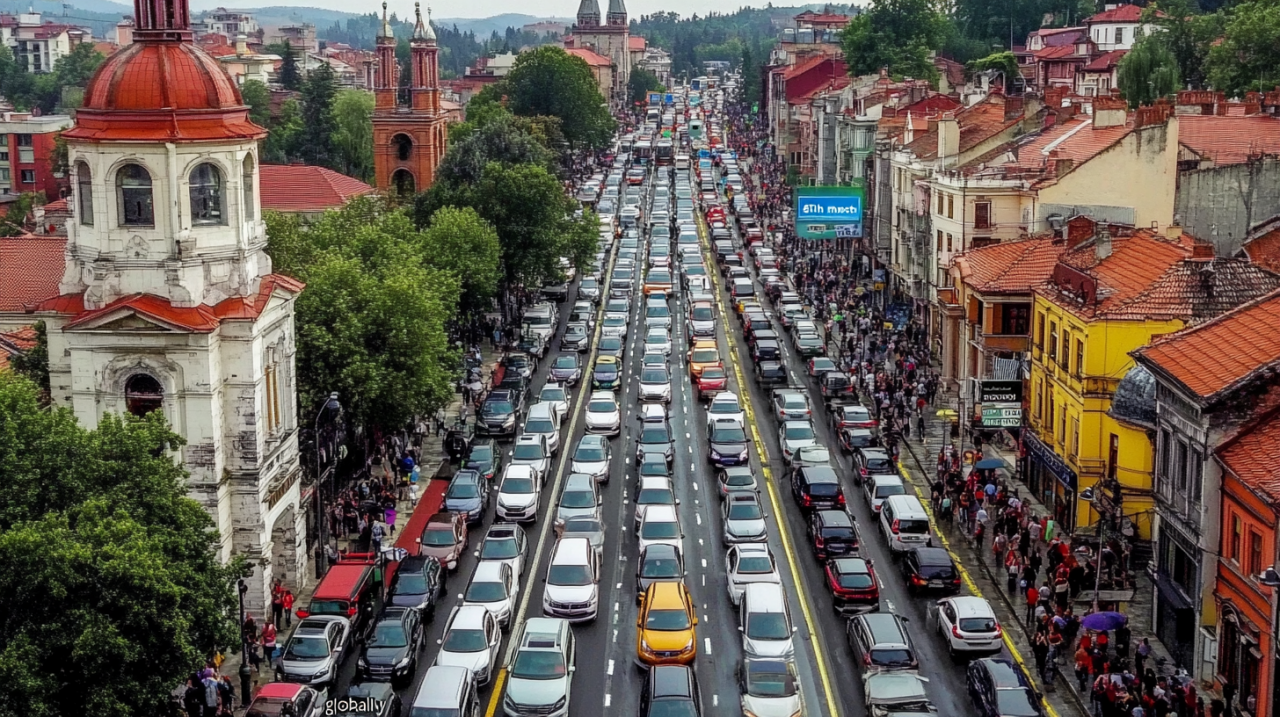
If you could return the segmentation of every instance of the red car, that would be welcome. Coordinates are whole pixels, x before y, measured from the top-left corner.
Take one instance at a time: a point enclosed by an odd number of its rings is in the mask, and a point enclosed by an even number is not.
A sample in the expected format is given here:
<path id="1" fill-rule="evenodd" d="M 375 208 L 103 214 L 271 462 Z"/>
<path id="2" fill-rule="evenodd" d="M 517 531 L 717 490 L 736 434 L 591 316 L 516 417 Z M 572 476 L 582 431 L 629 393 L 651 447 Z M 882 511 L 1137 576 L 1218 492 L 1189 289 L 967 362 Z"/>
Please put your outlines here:
<path id="1" fill-rule="evenodd" d="M 708 223 L 719 221 L 721 223 L 725 222 L 725 213 L 723 208 L 719 206 L 714 206 L 707 209 L 706 214 L 706 219 Z"/>
<path id="2" fill-rule="evenodd" d="M 699 376 L 695 377 L 694 381 L 700 400 L 706 400 L 727 389 L 727 375 L 723 365 L 712 365 L 704 368 Z"/>
<path id="3" fill-rule="evenodd" d="M 845 404 L 837 407 L 833 413 L 832 419 L 836 429 L 851 428 L 861 428 L 872 429 L 876 427 L 877 423 L 866 408 L 857 404 Z"/>
<path id="4" fill-rule="evenodd" d="M 834 608 L 838 612 L 861 612 L 879 609 L 879 588 L 872 561 L 860 558 L 842 557 L 828 560 L 825 567 L 826 585 L 832 596 Z"/>

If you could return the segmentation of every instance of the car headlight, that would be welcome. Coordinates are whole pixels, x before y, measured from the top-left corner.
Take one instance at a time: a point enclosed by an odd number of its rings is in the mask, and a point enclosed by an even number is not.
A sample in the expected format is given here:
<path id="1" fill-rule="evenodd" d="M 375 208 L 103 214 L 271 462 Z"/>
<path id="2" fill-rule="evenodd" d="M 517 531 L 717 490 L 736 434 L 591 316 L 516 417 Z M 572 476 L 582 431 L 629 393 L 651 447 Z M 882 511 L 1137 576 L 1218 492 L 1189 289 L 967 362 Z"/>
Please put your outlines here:
<path id="1" fill-rule="evenodd" d="M 738 457 L 739 459 L 744 461 L 748 459 L 748 454 L 749 452 L 747 448 L 744 448 L 740 453 Z"/>
<path id="2" fill-rule="evenodd" d="M 646 639 L 642 635 L 640 638 L 640 646 L 643 651 L 647 652 L 651 651 Z"/>
<path id="3" fill-rule="evenodd" d="M 567 697 L 561 697 L 552 707 L 552 711 L 556 711 L 564 708 L 567 702 Z"/>
<path id="4" fill-rule="evenodd" d="M 362 668 L 367 668 L 368 666 L 366 659 L 363 656 L 358 659 L 358 666 Z"/>
<path id="5" fill-rule="evenodd" d="M 411 656 L 407 656 L 395 664 L 396 669 L 402 669 L 406 667 L 410 664 L 411 660 Z"/>
<path id="6" fill-rule="evenodd" d="M 515 416 L 513 415 L 505 419 L 502 424 L 504 427 L 509 426 L 513 426 L 515 423 Z"/>

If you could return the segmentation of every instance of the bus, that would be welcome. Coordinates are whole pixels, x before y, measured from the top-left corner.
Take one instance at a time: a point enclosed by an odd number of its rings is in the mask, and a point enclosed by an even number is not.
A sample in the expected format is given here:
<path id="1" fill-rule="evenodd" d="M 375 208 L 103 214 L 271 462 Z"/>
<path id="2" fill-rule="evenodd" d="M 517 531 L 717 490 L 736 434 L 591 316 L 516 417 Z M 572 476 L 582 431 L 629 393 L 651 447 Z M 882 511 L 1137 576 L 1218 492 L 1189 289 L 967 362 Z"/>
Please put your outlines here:
<path id="1" fill-rule="evenodd" d="M 701 139 L 702 137 L 703 124 L 701 119 L 696 118 L 689 121 L 688 126 L 688 132 L 691 139 Z"/>
<path id="2" fill-rule="evenodd" d="M 643 138 L 636 141 L 633 146 L 632 157 L 633 162 L 640 164 L 648 164 L 653 158 L 653 146 L 651 141 L 647 138 Z"/>
<path id="3" fill-rule="evenodd" d="M 656 164 L 662 166 L 666 166 L 672 164 L 674 156 L 673 140 L 663 138 L 656 143 L 654 155 Z"/>

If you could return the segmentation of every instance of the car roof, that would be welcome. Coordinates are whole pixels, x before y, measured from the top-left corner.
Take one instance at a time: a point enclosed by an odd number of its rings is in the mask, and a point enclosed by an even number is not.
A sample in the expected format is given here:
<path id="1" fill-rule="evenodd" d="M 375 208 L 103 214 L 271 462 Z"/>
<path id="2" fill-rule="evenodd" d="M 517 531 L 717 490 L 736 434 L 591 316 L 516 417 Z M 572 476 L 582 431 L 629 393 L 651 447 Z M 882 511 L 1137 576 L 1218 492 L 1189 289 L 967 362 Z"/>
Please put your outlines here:
<path id="1" fill-rule="evenodd" d="M 867 560 L 862 558 L 834 558 L 830 562 L 836 571 L 840 573 L 871 573 L 871 567 Z"/>
<path id="2" fill-rule="evenodd" d="M 760 554 L 770 554 L 770 550 L 768 545 L 764 543 L 749 542 L 747 543 L 740 543 L 736 545 L 740 555 L 751 553 Z"/>
<path id="3" fill-rule="evenodd" d="M 643 521 L 662 522 L 677 522 L 678 519 L 675 511 L 674 506 L 663 504 L 655 504 L 649 506 L 644 512 Z"/>
<path id="4" fill-rule="evenodd" d="M 685 605 L 683 583 L 676 581 L 655 581 L 646 589 L 650 599 L 648 603 L 649 608 L 681 606 Z"/>
<path id="5" fill-rule="evenodd" d="M 582 537 L 570 537 L 557 540 L 551 560 L 552 566 L 558 563 L 583 564 L 587 563 L 593 549 L 588 538 Z"/>
<path id="6" fill-rule="evenodd" d="M 595 481 L 594 477 L 587 474 L 579 473 L 573 473 L 568 476 L 564 487 L 564 491 L 581 490 L 585 488 L 589 488 L 595 485 Z M 586 484 L 585 486 L 580 484 Z"/>
<path id="7" fill-rule="evenodd" d="M 445 511 L 440 511 L 428 517 L 427 525 L 442 524 L 452 525 L 456 523 L 458 514 Z"/>
<path id="8" fill-rule="evenodd" d="M 737 402 L 738 398 L 737 394 L 731 391 L 723 391 L 714 396 L 711 401 L 712 403 L 719 402 L 725 402 L 732 401 Z"/>
<path id="9" fill-rule="evenodd" d="M 520 530 L 519 526 L 512 523 L 495 523 L 489 529 L 486 534 L 485 539 L 492 538 L 498 538 L 503 539 L 515 537 Z"/>
<path id="10" fill-rule="evenodd" d="M 946 550 L 942 548 L 928 547 L 917 547 L 912 552 L 916 558 L 917 562 L 922 565 L 952 565 L 952 559 Z"/>
<path id="11" fill-rule="evenodd" d="M 666 420 L 666 409 L 662 406 L 655 404 L 647 403 L 642 405 L 642 416 L 644 421 L 662 421 Z"/>
<path id="12" fill-rule="evenodd" d="M 991 679 L 993 684 L 997 689 L 1006 688 L 1027 687 L 1026 678 L 1010 660 L 1002 658 L 983 658 L 975 661 L 975 664 L 980 665 L 987 673 Z"/>
<path id="13" fill-rule="evenodd" d="M 650 668 L 650 674 L 652 686 L 651 692 L 652 698 L 675 697 L 692 697 L 693 671 L 688 665 L 656 665 Z"/>
<path id="14" fill-rule="evenodd" d="M 731 502 L 744 502 L 759 503 L 759 497 L 754 491 L 740 490 L 729 491 L 726 497 L 726 501 Z"/>
<path id="15" fill-rule="evenodd" d="M 552 406 L 548 403 L 534 403 L 529 409 L 528 418 L 549 418 L 553 412 Z"/>
<path id="16" fill-rule="evenodd" d="M 950 602 L 954 607 L 958 617 L 962 618 L 971 617 L 995 617 L 994 612 L 990 605 L 985 599 L 973 596 L 957 596 L 949 599 Z"/>
<path id="17" fill-rule="evenodd" d="M 874 485 L 891 484 L 903 484 L 903 481 L 901 477 L 895 474 L 878 474 L 870 476 Z"/>
<path id="18" fill-rule="evenodd" d="M 666 476 L 656 476 L 651 475 L 647 476 L 641 476 L 640 481 L 639 490 L 663 488 L 671 489 L 673 485 L 670 477 Z"/>
<path id="19" fill-rule="evenodd" d="M 656 543 L 648 546 L 642 551 L 641 560 L 653 556 L 661 558 L 673 557 L 680 558 L 680 551 L 676 546 L 665 543 Z"/>
<path id="20" fill-rule="evenodd" d="M 833 510 L 823 510 L 817 511 L 817 515 L 826 525 L 833 525 L 852 526 L 853 522 L 851 517 L 846 511 L 831 509 Z"/>
<path id="21" fill-rule="evenodd" d="M 618 361 L 616 357 L 609 355 L 602 355 L 597 358 L 596 363 L 598 367 L 601 364 L 610 364 L 617 365 Z"/>
<path id="22" fill-rule="evenodd" d="M 517 437 L 516 442 L 517 444 L 522 443 L 537 443 L 541 444 L 545 440 L 541 434 L 532 434 L 524 433 Z"/>
<path id="23" fill-rule="evenodd" d="M 503 569 L 506 565 L 505 563 L 496 561 L 479 561 L 476 566 L 471 579 L 473 581 L 480 579 L 484 581 L 496 581 L 502 577 Z"/>

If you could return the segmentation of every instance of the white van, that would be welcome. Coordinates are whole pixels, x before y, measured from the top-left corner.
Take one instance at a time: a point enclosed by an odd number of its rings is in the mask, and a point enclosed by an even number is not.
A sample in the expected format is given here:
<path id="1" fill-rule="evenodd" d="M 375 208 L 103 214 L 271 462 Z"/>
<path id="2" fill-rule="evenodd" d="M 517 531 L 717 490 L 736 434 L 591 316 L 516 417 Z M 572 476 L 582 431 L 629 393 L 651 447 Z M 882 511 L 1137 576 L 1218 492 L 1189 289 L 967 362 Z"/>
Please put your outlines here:
<path id="1" fill-rule="evenodd" d="M 548 616 L 563 618 L 571 622 L 582 622 L 594 620 L 598 615 L 599 585 L 601 562 L 600 554 L 595 551 L 587 538 L 571 537 L 557 541 L 550 559 L 543 597 L 543 613 Z"/>
<path id="2" fill-rule="evenodd" d="M 893 553 L 904 553 L 916 547 L 932 546 L 933 542 L 929 518 L 917 497 L 910 495 L 894 495 L 885 499 L 879 514 L 880 526 Z"/>

